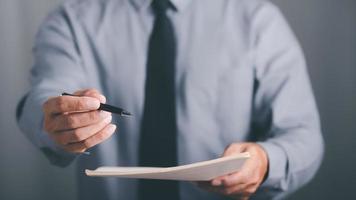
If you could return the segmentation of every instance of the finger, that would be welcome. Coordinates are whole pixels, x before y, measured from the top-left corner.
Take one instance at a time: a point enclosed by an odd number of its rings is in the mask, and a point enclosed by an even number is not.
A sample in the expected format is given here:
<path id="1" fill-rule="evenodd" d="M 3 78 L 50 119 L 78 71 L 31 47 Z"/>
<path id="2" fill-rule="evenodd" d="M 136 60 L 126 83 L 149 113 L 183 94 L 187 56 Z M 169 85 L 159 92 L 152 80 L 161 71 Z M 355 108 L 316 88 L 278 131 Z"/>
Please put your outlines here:
<path id="1" fill-rule="evenodd" d="M 85 150 L 90 148 L 106 140 L 114 133 L 116 129 L 116 125 L 110 124 L 106 126 L 106 127 L 96 134 L 81 142 L 69 144 L 64 146 L 64 149 L 71 152 L 84 152 Z"/>
<path id="2" fill-rule="evenodd" d="M 223 186 L 223 182 L 227 177 L 228 176 L 230 175 L 222 175 L 224 176 L 217 177 L 210 181 L 210 184 L 213 186 Z"/>
<path id="3" fill-rule="evenodd" d="M 249 178 L 244 171 L 241 171 L 222 177 L 221 181 L 224 186 L 227 187 L 235 186 L 235 185 L 247 183 Z"/>
<path id="4" fill-rule="evenodd" d="M 55 97 L 50 99 L 44 104 L 43 109 L 44 107 L 44 112 L 51 115 L 69 112 L 77 112 L 84 111 L 97 110 L 100 106 L 100 102 L 98 99 L 91 97 L 84 97 L 64 96 L 58 96 L 60 97 Z"/>
<path id="5" fill-rule="evenodd" d="M 82 96 L 86 96 L 91 97 L 98 99 L 101 103 L 106 103 L 106 97 L 99 92 L 98 90 L 94 89 L 87 89 L 83 90 L 80 90 L 74 93 L 74 95 Z"/>
<path id="6" fill-rule="evenodd" d="M 232 186 L 229 187 L 225 187 L 222 189 L 222 193 L 225 195 L 231 196 L 232 195 L 237 195 L 241 196 L 243 194 L 245 195 L 246 192 L 245 191 L 248 186 L 247 184 L 239 184 Z"/>
<path id="7" fill-rule="evenodd" d="M 234 144 L 229 145 L 225 150 L 223 154 L 223 157 L 232 155 L 244 152 L 246 148 L 244 144 L 236 143 L 232 143 Z"/>
<path id="8" fill-rule="evenodd" d="M 221 186 L 222 185 L 222 181 L 224 178 L 224 176 L 220 176 L 222 177 L 218 177 L 212 180 L 210 183 L 212 186 Z"/>
<path id="9" fill-rule="evenodd" d="M 95 124 L 94 124 L 84 127 L 67 131 L 51 134 L 52 137 L 58 144 L 62 145 L 66 145 L 70 143 L 80 142 L 85 140 L 92 136 L 104 128 L 109 124 L 111 123 L 112 117 L 111 115 L 103 120 Z"/>
<path id="10" fill-rule="evenodd" d="M 240 178 L 240 175 L 235 175 L 235 173 L 233 174 L 222 176 L 214 179 L 209 183 L 213 186 L 221 186 L 228 187 L 233 186 L 237 184 L 241 184 L 247 182 L 247 181 Z"/>
<path id="11" fill-rule="evenodd" d="M 68 131 L 68 130 L 80 128 L 94 124 L 95 124 L 112 115 L 111 114 L 111 113 L 104 111 L 88 111 L 90 112 L 73 113 L 58 115 L 54 120 L 54 130 L 51 130 L 57 132 Z"/>
<path id="12" fill-rule="evenodd" d="M 245 151 L 246 148 L 244 144 L 234 143 L 226 147 L 222 156 L 223 157 L 230 156 Z M 223 181 L 228 175 L 223 175 L 225 176 L 222 176 L 215 178 L 211 181 L 211 185 L 215 186 L 219 186 L 221 185 Z"/>
<path id="13" fill-rule="evenodd" d="M 235 143 L 232 144 L 226 147 L 222 156 L 223 157 L 224 157 L 236 154 L 244 151 L 245 148 L 243 144 Z M 227 178 L 229 175 L 226 175 L 222 176 L 215 178 L 210 182 L 212 186 L 219 186 L 223 184 L 223 180 Z"/>
<path id="14" fill-rule="evenodd" d="M 217 193 L 221 193 L 222 195 L 222 191 L 221 188 L 216 186 L 212 186 L 209 181 L 200 181 L 198 182 L 197 183 L 198 187 L 199 187 L 207 191 Z"/>
<path id="15" fill-rule="evenodd" d="M 250 185 L 246 187 L 242 193 L 242 199 L 248 199 L 253 195 L 255 194 L 258 188 L 258 186 L 254 185 Z"/>

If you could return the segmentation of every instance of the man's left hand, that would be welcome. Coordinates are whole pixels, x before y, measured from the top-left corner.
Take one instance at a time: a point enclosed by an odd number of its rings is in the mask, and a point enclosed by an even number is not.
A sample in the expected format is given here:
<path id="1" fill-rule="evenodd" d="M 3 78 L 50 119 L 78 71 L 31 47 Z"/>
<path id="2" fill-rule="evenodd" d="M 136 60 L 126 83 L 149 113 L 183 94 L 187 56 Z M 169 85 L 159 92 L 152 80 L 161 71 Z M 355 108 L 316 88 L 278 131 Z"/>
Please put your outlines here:
<path id="1" fill-rule="evenodd" d="M 226 148 L 224 152 L 223 157 L 232 155 L 244 152 L 249 152 L 251 157 L 246 161 L 242 167 L 238 172 L 216 178 L 211 181 L 205 182 L 198 182 L 199 186 L 209 191 L 214 192 L 231 197 L 234 199 L 238 199 L 247 200 L 250 196 L 254 194 L 260 185 L 263 181 L 268 171 L 268 158 L 266 153 L 263 148 L 259 145 L 255 143 L 233 143 Z"/>

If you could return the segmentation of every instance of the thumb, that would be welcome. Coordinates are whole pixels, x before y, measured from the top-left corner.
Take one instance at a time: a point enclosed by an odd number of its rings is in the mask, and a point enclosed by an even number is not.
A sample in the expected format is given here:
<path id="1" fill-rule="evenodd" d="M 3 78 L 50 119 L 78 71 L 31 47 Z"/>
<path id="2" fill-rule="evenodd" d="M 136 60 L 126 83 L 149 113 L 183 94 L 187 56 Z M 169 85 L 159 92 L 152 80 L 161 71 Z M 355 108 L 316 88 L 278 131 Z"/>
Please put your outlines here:
<path id="1" fill-rule="evenodd" d="M 223 152 L 223 157 L 224 157 L 240 153 L 244 152 L 246 149 L 246 145 L 243 143 L 233 143 L 226 147 L 224 153 Z"/>
<path id="2" fill-rule="evenodd" d="M 101 103 L 106 103 L 106 97 L 99 92 L 98 90 L 94 89 L 83 89 L 85 90 L 80 90 L 74 93 L 74 95 L 82 96 L 86 96 L 91 97 L 98 99 Z"/>
<path id="3" fill-rule="evenodd" d="M 244 152 L 246 148 L 245 145 L 246 147 L 245 143 L 233 143 L 231 144 L 225 148 L 224 152 L 222 156 L 223 157 L 225 157 L 240 153 Z M 211 185 L 216 186 L 220 186 L 222 184 L 222 180 L 226 178 L 227 175 L 226 175 L 215 178 L 211 181 Z"/>

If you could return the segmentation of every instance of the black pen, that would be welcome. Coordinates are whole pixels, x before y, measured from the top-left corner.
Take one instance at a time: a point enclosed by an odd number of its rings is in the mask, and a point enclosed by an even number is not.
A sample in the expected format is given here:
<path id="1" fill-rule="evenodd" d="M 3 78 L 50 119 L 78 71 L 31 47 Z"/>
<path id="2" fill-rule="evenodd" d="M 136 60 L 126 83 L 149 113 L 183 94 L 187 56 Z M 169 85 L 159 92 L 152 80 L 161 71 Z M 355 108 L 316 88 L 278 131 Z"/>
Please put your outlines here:
<path id="1" fill-rule="evenodd" d="M 105 111 L 120 115 L 120 116 L 127 117 L 131 116 L 133 115 L 129 112 L 121 108 L 106 104 L 100 103 L 100 107 L 97 109 L 100 110 Z M 81 97 L 79 96 L 67 93 L 62 93 L 62 96 L 70 96 Z"/>

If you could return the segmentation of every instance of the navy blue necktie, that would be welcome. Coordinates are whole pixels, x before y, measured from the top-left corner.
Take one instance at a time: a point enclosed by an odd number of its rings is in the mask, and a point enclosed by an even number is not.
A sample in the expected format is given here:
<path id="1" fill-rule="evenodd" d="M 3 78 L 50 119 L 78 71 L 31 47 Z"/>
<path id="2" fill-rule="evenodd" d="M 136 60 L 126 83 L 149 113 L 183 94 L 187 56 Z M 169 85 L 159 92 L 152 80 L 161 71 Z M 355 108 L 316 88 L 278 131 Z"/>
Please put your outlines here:
<path id="1" fill-rule="evenodd" d="M 139 147 L 139 166 L 167 167 L 177 165 L 177 146 L 176 135 L 177 131 L 176 122 L 175 95 L 175 74 L 176 44 L 174 30 L 171 22 L 166 13 L 171 6 L 169 0 L 153 0 L 152 7 L 155 17 L 153 30 L 150 37 L 149 43 L 146 78 L 144 112 L 141 127 L 141 131 Z M 179 195 L 178 182 L 174 181 L 150 180 L 139 180 L 139 200 L 145 200 L 164 199 L 179 200 Z"/>

